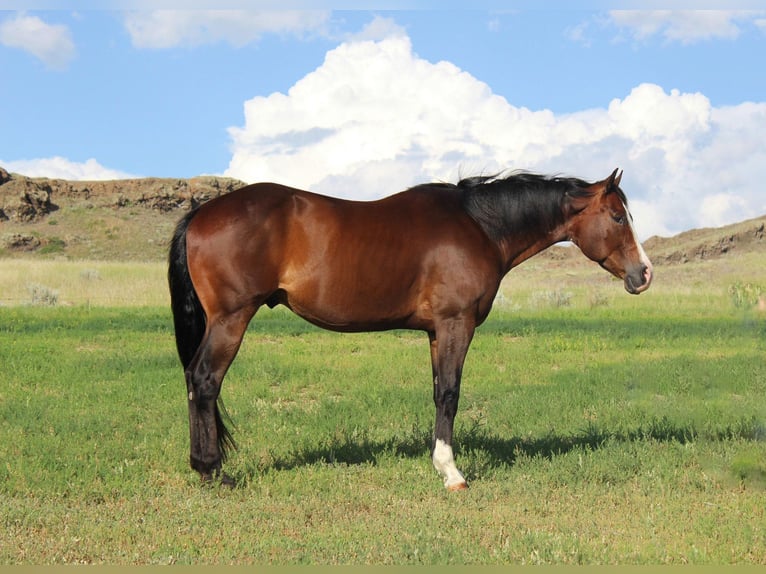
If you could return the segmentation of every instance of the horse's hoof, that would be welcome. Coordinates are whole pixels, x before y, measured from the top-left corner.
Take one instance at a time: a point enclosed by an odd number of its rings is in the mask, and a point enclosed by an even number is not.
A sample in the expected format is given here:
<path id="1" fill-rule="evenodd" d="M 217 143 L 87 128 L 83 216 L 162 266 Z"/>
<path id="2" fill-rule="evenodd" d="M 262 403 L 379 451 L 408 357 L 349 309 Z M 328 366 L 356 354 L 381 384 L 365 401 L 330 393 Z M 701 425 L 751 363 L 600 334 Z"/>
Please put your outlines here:
<path id="1" fill-rule="evenodd" d="M 236 482 L 233 478 L 226 474 L 222 474 L 220 478 L 220 482 L 221 486 L 224 486 L 228 488 L 233 488 L 235 487 L 237 483 Z"/>
<path id="2" fill-rule="evenodd" d="M 201 474 L 201 481 L 203 485 L 208 486 L 220 485 L 229 488 L 234 488 L 236 485 L 236 481 L 232 477 L 221 471 L 215 471 L 217 472 Z"/>
<path id="3" fill-rule="evenodd" d="M 468 488 L 468 484 L 464 481 L 460 482 L 446 486 L 447 490 L 451 492 L 455 492 L 465 490 L 469 489 Z"/>

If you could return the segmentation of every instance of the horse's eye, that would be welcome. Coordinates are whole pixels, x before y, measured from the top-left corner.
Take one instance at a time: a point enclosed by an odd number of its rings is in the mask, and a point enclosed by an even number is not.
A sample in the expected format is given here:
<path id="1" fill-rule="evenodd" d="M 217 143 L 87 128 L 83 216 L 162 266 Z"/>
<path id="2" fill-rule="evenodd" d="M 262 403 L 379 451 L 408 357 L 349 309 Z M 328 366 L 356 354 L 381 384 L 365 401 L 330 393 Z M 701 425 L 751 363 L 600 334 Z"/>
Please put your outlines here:
<path id="1" fill-rule="evenodd" d="M 624 226 L 627 222 L 627 217 L 624 215 L 612 215 L 613 220 L 619 225 Z"/>

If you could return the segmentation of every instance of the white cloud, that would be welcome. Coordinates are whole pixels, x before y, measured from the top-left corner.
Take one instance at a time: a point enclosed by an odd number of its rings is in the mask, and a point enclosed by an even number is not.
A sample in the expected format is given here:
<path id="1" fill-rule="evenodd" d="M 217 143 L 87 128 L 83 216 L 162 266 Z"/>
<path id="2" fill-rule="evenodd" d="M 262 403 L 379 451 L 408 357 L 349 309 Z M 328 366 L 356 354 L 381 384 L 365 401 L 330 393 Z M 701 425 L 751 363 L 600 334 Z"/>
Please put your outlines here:
<path id="1" fill-rule="evenodd" d="M 22 174 L 28 177 L 43 177 L 57 179 L 80 180 L 110 180 L 137 177 L 130 174 L 102 166 L 96 160 L 91 158 L 84 162 L 74 162 L 58 156 L 56 157 L 26 160 L 6 161 L 0 160 L 0 166 L 4 167 L 7 171 Z"/>
<path id="2" fill-rule="evenodd" d="M 723 225 L 732 221 L 738 214 L 747 209 L 747 205 L 745 199 L 733 193 L 729 192 L 709 195 L 703 198 L 699 211 L 701 221 L 703 221 L 705 226 L 714 227 Z"/>
<path id="3" fill-rule="evenodd" d="M 590 47 L 592 45 L 592 41 L 589 35 L 590 21 L 583 21 L 576 25 L 570 27 L 565 30 L 565 36 L 572 41 L 580 44 L 586 47 Z"/>
<path id="4" fill-rule="evenodd" d="M 360 33 L 349 35 L 346 39 L 347 42 L 380 41 L 387 38 L 406 35 L 406 30 L 398 24 L 392 19 L 379 16 L 375 16 L 371 22 L 364 27 Z"/>
<path id="5" fill-rule="evenodd" d="M 24 50 L 40 60 L 49 68 L 57 70 L 65 69 L 76 54 L 76 49 L 69 30 L 66 26 L 48 24 L 37 17 L 19 13 L 13 18 L 0 22 L 0 45 Z"/>
<path id="6" fill-rule="evenodd" d="M 629 30 L 634 40 L 643 40 L 656 35 L 661 35 L 666 41 L 687 44 L 714 38 L 735 38 L 742 32 L 738 22 L 745 20 L 753 20 L 761 13 L 750 11 L 698 10 L 614 10 L 609 13 L 611 21 L 618 26 Z"/>
<path id="7" fill-rule="evenodd" d="M 476 78 L 447 62 L 430 63 L 414 54 L 408 36 L 399 34 L 380 41 L 346 42 L 326 54 L 324 64 L 297 82 L 287 93 L 275 93 L 245 101 L 245 126 L 229 128 L 233 154 L 226 174 L 247 181 L 275 181 L 332 195 L 362 199 L 384 196 L 417 183 L 439 180 L 456 181 L 458 177 L 509 169 L 524 169 L 573 175 L 593 180 L 607 176 L 616 166 L 624 169 L 623 187 L 631 200 L 639 235 L 670 234 L 694 227 L 723 224 L 766 213 L 766 198 L 760 182 L 766 180 L 766 151 L 761 134 L 766 133 L 766 101 L 716 109 L 704 95 L 669 91 L 652 84 L 639 85 L 623 98 L 614 100 L 604 107 L 564 115 L 515 107 Z"/>
<path id="8" fill-rule="evenodd" d="M 319 10 L 269 10 L 259 11 L 237 10 L 158 10 L 152 11 L 131 12 L 126 15 L 125 24 L 134 46 L 139 48 L 162 49 L 180 46 L 193 46 L 223 42 L 239 47 L 258 40 L 263 34 L 270 33 L 299 35 L 322 32 L 329 21 L 330 12 Z"/>

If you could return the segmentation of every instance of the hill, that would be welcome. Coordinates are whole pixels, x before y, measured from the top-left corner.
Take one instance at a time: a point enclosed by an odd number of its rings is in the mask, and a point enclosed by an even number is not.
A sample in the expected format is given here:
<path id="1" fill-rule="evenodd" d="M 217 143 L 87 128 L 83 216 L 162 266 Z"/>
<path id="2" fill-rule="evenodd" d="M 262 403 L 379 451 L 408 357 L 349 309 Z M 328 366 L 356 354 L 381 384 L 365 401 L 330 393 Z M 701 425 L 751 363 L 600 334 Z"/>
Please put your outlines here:
<path id="1" fill-rule="evenodd" d="M 241 180 L 212 176 L 201 176 L 189 179 L 152 178 L 105 181 L 71 181 L 58 179 L 34 178 L 8 172 L 0 167 L 0 256 L 48 257 L 59 256 L 82 259 L 155 261 L 164 260 L 167 242 L 176 221 L 183 212 L 196 205 L 245 185 Z M 691 230 L 669 238 L 652 237 L 643 244 L 654 265 L 671 265 L 719 258 L 762 250 L 766 247 L 766 215 L 724 227 Z M 577 255 L 574 249 L 555 247 L 541 255 L 544 260 L 562 261 Z"/>
<path id="2" fill-rule="evenodd" d="M 0 255 L 47 256 L 61 255 L 80 259 L 153 261 L 164 259 L 167 242 L 176 221 L 183 212 L 194 206 L 243 186 L 244 182 L 235 179 L 210 176 L 200 176 L 189 179 L 151 178 L 104 181 L 70 181 L 58 179 L 31 178 L 0 169 Z"/>
<path id="3" fill-rule="evenodd" d="M 655 264 L 664 264 L 683 263 L 717 258 L 740 253 L 747 253 L 764 249 L 766 245 L 766 215 L 760 217 L 717 228 L 704 228 L 687 231 L 670 238 L 653 237 L 644 242 L 645 249 Z"/>

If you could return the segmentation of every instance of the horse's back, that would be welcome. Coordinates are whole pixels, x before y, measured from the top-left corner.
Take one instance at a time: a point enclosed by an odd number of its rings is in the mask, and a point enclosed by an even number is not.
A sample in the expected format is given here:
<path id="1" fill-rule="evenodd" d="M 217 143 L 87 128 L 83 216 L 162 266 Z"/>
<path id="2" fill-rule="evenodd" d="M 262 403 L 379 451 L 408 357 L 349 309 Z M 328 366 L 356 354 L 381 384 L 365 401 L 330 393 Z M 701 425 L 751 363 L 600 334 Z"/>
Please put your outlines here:
<path id="1" fill-rule="evenodd" d="M 453 236 L 460 233 L 459 228 L 465 228 L 468 221 L 454 193 L 438 186 L 432 189 L 421 186 L 375 201 L 354 201 L 322 195 L 274 183 L 259 183 L 249 185 L 213 200 L 201 206 L 190 227 L 190 236 L 196 236 L 208 243 L 218 237 L 240 235 L 239 247 L 246 247 L 249 238 L 267 234 L 271 241 L 280 241 L 293 252 L 306 253 L 320 249 L 326 254 L 353 258 L 357 252 L 367 257 L 393 249 L 402 257 L 406 251 L 416 251 L 430 241 L 441 242 L 440 235 Z"/>

